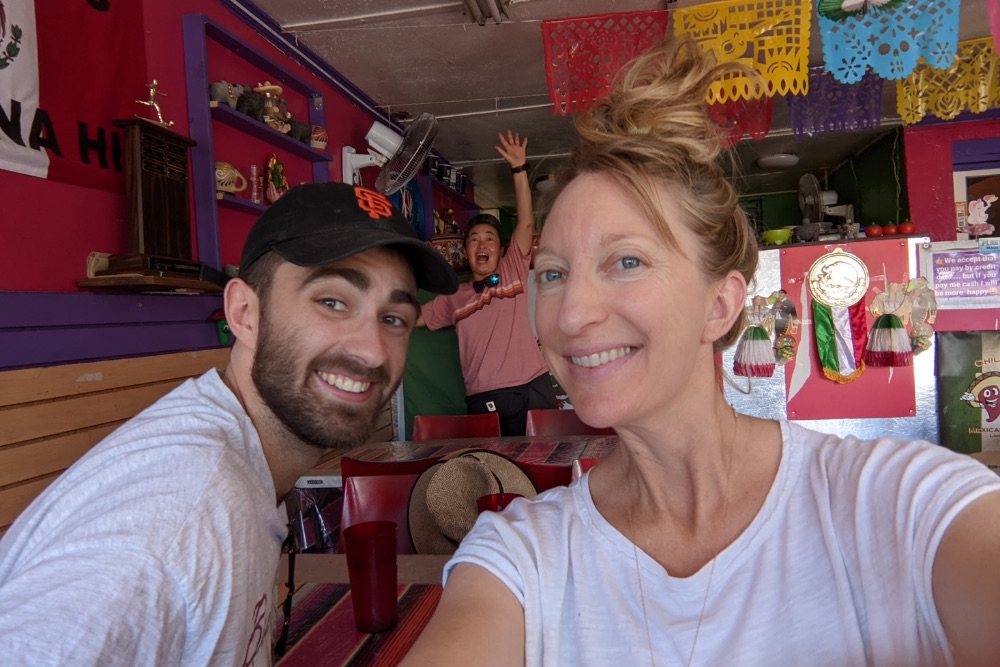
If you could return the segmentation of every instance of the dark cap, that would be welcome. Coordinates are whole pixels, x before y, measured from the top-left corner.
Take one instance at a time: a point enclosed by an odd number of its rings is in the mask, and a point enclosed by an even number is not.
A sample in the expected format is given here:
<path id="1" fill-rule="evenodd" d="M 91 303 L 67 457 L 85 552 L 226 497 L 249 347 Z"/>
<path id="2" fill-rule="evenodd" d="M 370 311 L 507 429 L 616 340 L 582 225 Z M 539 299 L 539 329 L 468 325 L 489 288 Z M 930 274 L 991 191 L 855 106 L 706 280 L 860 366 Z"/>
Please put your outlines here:
<path id="1" fill-rule="evenodd" d="M 491 226 L 496 231 L 498 238 L 502 240 L 501 226 L 499 221 L 494 215 L 482 213 L 475 216 L 469 220 L 466 229 L 465 240 L 468 240 L 469 235 L 474 227 L 483 224 Z"/>
<path id="2" fill-rule="evenodd" d="M 296 186 L 283 195 L 264 212 L 250 230 L 243 249 L 240 270 L 244 271 L 269 251 L 274 251 L 284 259 L 296 265 L 309 267 L 330 264 L 375 247 L 394 246 L 402 252 L 413 267 L 418 287 L 437 293 L 450 294 L 457 290 L 457 277 L 452 267 L 439 252 L 418 238 L 409 224 L 384 195 L 370 189 L 339 183 L 318 183 Z"/>

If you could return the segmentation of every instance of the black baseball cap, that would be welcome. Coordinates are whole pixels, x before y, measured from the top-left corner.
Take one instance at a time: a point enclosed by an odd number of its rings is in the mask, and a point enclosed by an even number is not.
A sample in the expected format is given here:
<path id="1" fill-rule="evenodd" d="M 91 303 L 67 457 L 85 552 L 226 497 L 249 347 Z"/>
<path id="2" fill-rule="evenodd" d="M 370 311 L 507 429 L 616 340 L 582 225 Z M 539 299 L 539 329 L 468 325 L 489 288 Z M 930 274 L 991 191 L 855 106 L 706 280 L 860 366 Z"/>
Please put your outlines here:
<path id="1" fill-rule="evenodd" d="M 385 195 L 367 188 L 339 183 L 315 183 L 296 186 L 284 194 L 261 215 L 249 232 L 242 253 L 240 270 L 244 271 L 269 251 L 274 251 L 284 259 L 296 265 L 309 267 L 329 264 L 376 247 L 393 246 L 401 250 L 412 266 L 418 287 L 440 294 L 454 294 L 458 285 L 455 271 L 439 252 L 418 238 L 406 220 L 391 204 Z"/>

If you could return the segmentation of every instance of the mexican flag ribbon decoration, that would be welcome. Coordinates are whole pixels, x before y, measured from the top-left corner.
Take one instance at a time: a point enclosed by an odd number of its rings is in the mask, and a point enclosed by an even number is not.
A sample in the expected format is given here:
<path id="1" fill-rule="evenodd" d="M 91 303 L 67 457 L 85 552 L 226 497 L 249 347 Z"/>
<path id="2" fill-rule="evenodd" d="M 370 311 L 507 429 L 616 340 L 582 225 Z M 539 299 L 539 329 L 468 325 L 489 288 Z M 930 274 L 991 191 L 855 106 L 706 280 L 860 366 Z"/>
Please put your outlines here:
<path id="1" fill-rule="evenodd" d="M 868 365 L 875 367 L 900 366 L 909 366 L 912 361 L 912 351 L 908 333 L 905 325 L 898 313 L 912 312 L 912 299 L 903 283 L 889 283 L 886 290 L 875 297 L 870 307 L 871 314 L 876 318 L 868 339 L 865 355 L 865 360 Z"/>
<path id="2" fill-rule="evenodd" d="M 814 324 L 814 333 L 817 351 L 825 377 L 840 384 L 845 384 L 855 381 L 864 373 L 865 367 L 864 355 L 867 333 L 866 312 L 863 300 L 848 307 L 831 307 L 813 299 L 812 304 Z"/>
<path id="3" fill-rule="evenodd" d="M 910 366 L 912 359 L 912 353 L 909 336 L 903 323 L 897 315 L 889 313 L 880 316 L 876 319 L 871 330 L 865 354 L 866 363 L 874 367 L 899 366 Z"/>
<path id="4" fill-rule="evenodd" d="M 739 376 L 752 377 L 772 377 L 776 363 L 771 342 L 770 335 L 764 327 L 755 325 L 747 328 L 741 337 L 734 356 L 734 373 Z"/>

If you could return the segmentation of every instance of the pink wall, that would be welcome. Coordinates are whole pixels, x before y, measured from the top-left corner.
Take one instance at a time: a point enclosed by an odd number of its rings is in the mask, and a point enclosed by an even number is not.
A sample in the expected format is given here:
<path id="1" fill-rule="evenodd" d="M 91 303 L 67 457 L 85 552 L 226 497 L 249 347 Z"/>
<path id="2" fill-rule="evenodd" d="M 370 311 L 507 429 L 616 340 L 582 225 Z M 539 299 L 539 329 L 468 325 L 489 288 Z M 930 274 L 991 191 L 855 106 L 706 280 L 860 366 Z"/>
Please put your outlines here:
<path id="1" fill-rule="evenodd" d="M 92 251 L 115 253 L 127 251 L 124 192 L 116 193 L 60 183 L 0 170 L 0 201 L 4 202 L 0 220 L 0 290 L 59 292 L 78 291 L 74 281 L 85 276 L 87 254 Z M 373 119 L 305 68 L 297 65 L 215 0 L 143 0 L 143 25 L 134 28 L 143 31 L 145 39 L 146 79 L 158 78 L 160 91 L 167 94 L 160 101 L 164 117 L 177 123 L 172 129 L 184 135 L 188 132 L 187 105 L 181 17 L 187 13 L 202 13 L 235 34 L 320 90 L 325 96 L 326 125 L 330 139 L 328 148 L 336 157 L 330 164 L 330 180 L 340 180 L 339 146 L 352 145 L 360 149 L 365 145 L 364 137 Z M 254 218 L 248 214 L 227 210 L 220 212 L 222 262 L 238 264 L 239 249 Z M 217 129 L 216 152 L 227 149 L 226 142 L 240 142 Z M 293 169 L 290 180 L 294 183 L 312 178 L 302 167 L 300 174 Z M 144 91 L 122 91 L 129 97 L 141 97 Z M 47 5 L 79 0 L 47 0 Z"/>
<path id="2" fill-rule="evenodd" d="M 904 141 L 909 202 L 911 219 L 919 230 L 930 234 L 932 241 L 956 241 L 956 222 L 954 200 L 952 143 L 956 141 L 1000 137 L 1000 120 L 981 120 L 948 124 L 944 123 L 918 127 L 907 127 L 904 132 Z"/>

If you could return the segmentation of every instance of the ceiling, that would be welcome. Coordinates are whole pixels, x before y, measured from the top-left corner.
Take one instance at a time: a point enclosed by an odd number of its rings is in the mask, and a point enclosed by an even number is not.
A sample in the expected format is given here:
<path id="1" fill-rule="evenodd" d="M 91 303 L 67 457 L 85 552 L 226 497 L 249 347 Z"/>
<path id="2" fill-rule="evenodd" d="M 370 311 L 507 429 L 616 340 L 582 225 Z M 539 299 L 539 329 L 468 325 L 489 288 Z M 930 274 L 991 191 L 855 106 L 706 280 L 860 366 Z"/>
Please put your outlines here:
<path id="1" fill-rule="evenodd" d="M 282 30 L 319 55 L 390 114 L 434 114 L 440 122 L 434 149 L 465 173 L 477 185 L 477 198 L 486 207 L 515 208 L 509 170 L 494 149 L 497 133 L 511 127 L 529 138 L 528 150 L 532 181 L 554 170 L 559 160 L 570 152 L 576 141 L 571 117 L 553 114 L 544 67 L 540 21 L 587 15 L 668 8 L 664 0 L 510 0 L 500 25 L 488 18 L 482 27 L 466 14 L 463 0 L 253 0 Z M 775 96 L 771 132 L 764 140 L 742 140 L 736 150 L 741 175 L 733 183 L 743 196 L 795 191 L 799 177 L 808 171 L 820 177 L 844 163 L 847 159 L 901 123 L 896 110 L 894 81 L 884 82 L 882 121 L 880 130 L 801 139 L 791 135 L 789 115 L 784 98 Z M 962 0 L 960 14 L 960 40 L 990 36 L 986 0 Z M 801 156 L 797 167 L 783 171 L 763 169 L 754 164 L 760 155 L 789 151 Z M 818 26 L 814 13 L 809 65 L 823 64 Z M 704 4 L 703 0 L 677 0 L 669 9 Z"/>

